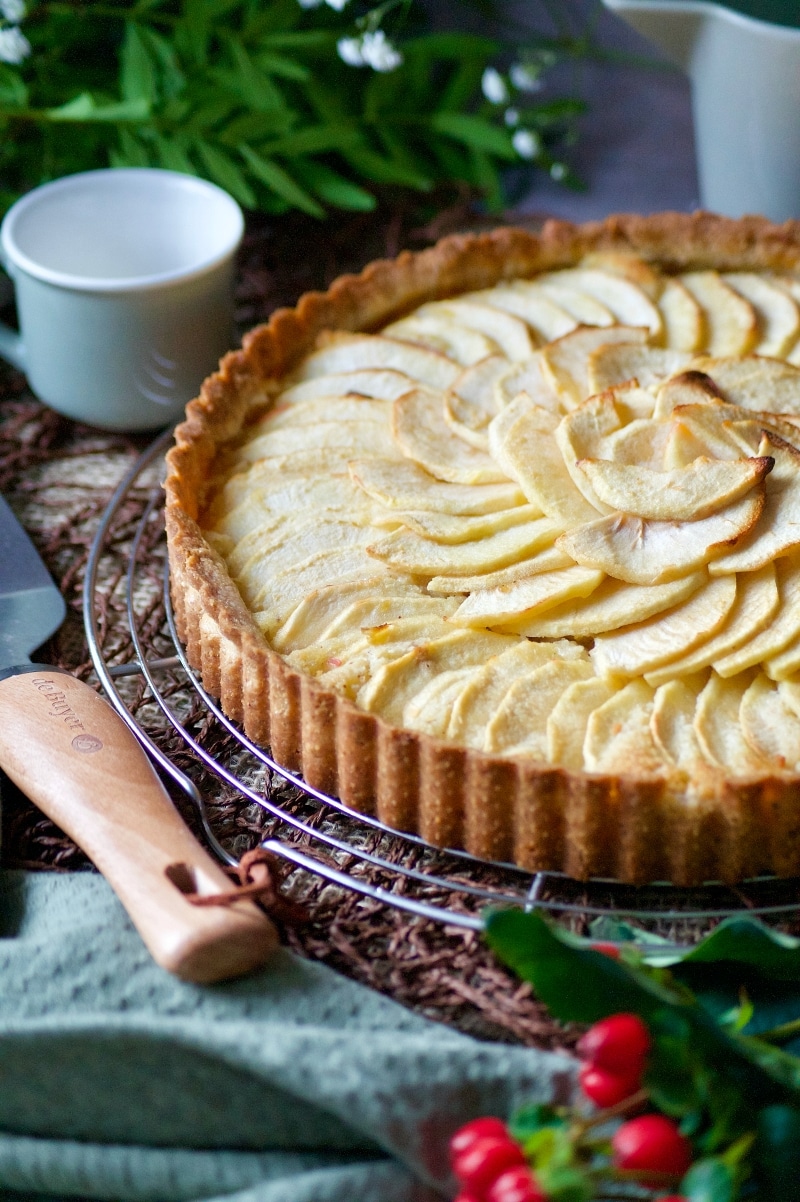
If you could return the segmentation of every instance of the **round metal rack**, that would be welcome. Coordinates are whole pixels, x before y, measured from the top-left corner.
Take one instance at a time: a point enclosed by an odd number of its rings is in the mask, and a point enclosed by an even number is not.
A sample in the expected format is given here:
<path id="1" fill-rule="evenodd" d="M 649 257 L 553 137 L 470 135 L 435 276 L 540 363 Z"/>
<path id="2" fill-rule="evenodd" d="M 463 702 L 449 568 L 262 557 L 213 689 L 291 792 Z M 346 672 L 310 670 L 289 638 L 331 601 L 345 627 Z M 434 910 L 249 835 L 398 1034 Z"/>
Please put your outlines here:
<path id="1" fill-rule="evenodd" d="M 604 920 L 626 921 L 673 944 L 688 944 L 717 920 L 742 911 L 785 924 L 800 915 L 800 879 L 758 878 L 735 888 L 716 883 L 686 890 L 665 884 L 636 887 L 606 880 L 579 882 L 554 872 L 530 872 L 508 864 L 485 863 L 457 849 L 435 849 L 414 835 L 401 834 L 321 793 L 278 765 L 264 750 L 251 742 L 205 690 L 188 663 L 174 627 L 170 604 L 160 481 L 164 453 L 171 436 L 169 430 L 150 446 L 125 475 L 110 500 L 91 548 L 84 595 L 84 623 L 95 671 L 110 701 L 167 777 L 192 800 L 210 846 L 227 865 L 237 864 L 237 847 L 215 830 L 213 815 L 219 793 L 239 798 L 243 807 L 256 806 L 266 815 L 267 836 L 261 845 L 282 858 L 290 869 L 316 874 L 331 886 L 351 890 L 421 918 L 478 930 L 487 906 L 513 905 L 550 911 L 579 931 L 597 930 Z M 116 597 L 118 618 L 126 630 L 115 633 L 109 614 L 108 595 Z M 114 554 L 116 567 L 109 573 L 107 561 Z M 133 713 L 131 685 L 139 701 Z"/>

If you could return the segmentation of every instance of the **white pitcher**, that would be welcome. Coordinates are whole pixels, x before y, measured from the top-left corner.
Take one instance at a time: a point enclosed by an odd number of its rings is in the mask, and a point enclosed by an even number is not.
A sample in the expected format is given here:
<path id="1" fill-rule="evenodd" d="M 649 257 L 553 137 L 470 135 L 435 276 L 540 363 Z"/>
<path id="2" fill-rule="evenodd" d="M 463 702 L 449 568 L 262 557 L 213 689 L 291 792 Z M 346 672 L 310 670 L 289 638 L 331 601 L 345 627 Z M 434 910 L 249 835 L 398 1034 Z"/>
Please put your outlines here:
<path id="1" fill-rule="evenodd" d="M 775 221 L 800 217 L 800 30 L 746 16 L 709 0 L 603 0 L 608 7 L 661 49 L 690 76 L 701 199 L 705 208 L 734 217 L 760 212 Z"/>

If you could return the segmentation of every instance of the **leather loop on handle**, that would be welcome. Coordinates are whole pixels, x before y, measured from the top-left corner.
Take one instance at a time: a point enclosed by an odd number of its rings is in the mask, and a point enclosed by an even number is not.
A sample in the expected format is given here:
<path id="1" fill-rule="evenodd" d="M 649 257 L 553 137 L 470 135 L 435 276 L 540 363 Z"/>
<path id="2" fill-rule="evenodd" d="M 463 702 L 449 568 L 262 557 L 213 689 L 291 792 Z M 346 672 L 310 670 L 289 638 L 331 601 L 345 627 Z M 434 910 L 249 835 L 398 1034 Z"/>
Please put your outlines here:
<path id="1" fill-rule="evenodd" d="M 195 892 L 207 895 L 230 891 L 230 882 L 224 871 L 199 844 L 179 816 L 139 743 L 107 702 L 86 685 L 71 676 L 43 666 L 0 680 L 0 766 L 40 809 L 77 842 L 111 884 L 157 963 L 187 981 L 207 983 L 239 976 L 265 964 L 277 944 L 277 934 L 269 918 L 247 899 L 228 907 L 193 907 L 184 894 Z"/>

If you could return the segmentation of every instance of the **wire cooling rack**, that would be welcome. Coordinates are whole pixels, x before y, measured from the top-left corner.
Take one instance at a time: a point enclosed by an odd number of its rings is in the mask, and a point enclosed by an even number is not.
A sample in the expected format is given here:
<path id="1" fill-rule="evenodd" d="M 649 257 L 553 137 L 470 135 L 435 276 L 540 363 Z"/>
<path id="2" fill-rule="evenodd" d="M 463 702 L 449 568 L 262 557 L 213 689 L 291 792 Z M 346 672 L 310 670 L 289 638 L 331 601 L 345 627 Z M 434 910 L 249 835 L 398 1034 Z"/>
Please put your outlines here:
<path id="1" fill-rule="evenodd" d="M 221 797 L 258 810 L 266 835 L 260 845 L 285 860 L 288 870 L 315 874 L 334 888 L 347 889 L 420 917 L 463 928 L 480 929 L 485 907 L 508 904 L 548 910 L 580 932 L 604 918 L 622 919 L 677 944 L 689 943 L 717 919 L 745 911 L 785 925 L 800 916 L 800 879 L 756 878 L 736 888 L 713 883 L 691 890 L 662 885 L 635 887 L 608 880 L 576 882 L 556 872 L 528 872 L 513 865 L 482 862 L 457 849 L 437 850 L 413 835 L 401 834 L 317 791 L 279 765 L 226 717 L 190 668 L 174 627 L 170 603 L 160 484 L 164 454 L 171 437 L 169 430 L 155 441 L 125 475 L 110 500 L 90 551 L 84 597 L 84 624 L 95 671 L 111 703 L 163 771 L 192 801 L 210 847 L 228 866 L 237 864 L 237 841 L 215 823 Z"/>

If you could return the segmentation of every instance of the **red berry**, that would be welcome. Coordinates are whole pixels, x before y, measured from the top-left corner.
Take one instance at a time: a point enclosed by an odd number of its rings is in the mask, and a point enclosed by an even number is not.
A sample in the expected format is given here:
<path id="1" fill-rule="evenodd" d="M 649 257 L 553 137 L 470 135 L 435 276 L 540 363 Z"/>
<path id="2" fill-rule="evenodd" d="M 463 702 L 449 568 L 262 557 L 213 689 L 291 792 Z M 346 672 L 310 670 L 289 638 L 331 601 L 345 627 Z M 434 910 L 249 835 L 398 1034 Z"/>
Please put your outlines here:
<path id="1" fill-rule="evenodd" d="M 451 1164 L 479 1139 L 486 1137 L 505 1139 L 510 1138 L 506 1124 L 498 1118 L 491 1116 L 486 1116 L 471 1121 L 458 1129 L 451 1138 L 449 1145 Z"/>
<path id="2" fill-rule="evenodd" d="M 611 1073 L 592 1064 L 586 1064 L 580 1070 L 579 1079 L 584 1095 L 601 1108 L 612 1107 L 637 1092 L 642 1081 L 639 1076 L 629 1077 Z"/>
<path id="3" fill-rule="evenodd" d="M 454 1202 L 483 1202 L 474 1193 L 460 1192 L 454 1200 Z"/>
<path id="4" fill-rule="evenodd" d="M 590 945 L 592 950 L 602 953 L 615 960 L 620 960 L 620 948 L 615 943 L 605 942 L 595 942 Z"/>
<path id="5" fill-rule="evenodd" d="M 598 1022 L 587 1031 L 577 1045 L 577 1052 L 580 1057 L 595 1066 L 617 1074 L 628 1076 L 641 1075 L 650 1045 L 650 1038 L 647 1028 L 636 1014 L 620 1013 Z"/>
<path id="6" fill-rule="evenodd" d="M 539 1185 L 530 1169 L 526 1166 L 520 1166 L 508 1170 L 500 1175 L 489 1188 L 486 1195 L 486 1202 L 546 1202 L 546 1196 Z"/>
<path id="7" fill-rule="evenodd" d="M 649 1114 L 631 1120 L 619 1127 L 612 1140 L 614 1163 L 617 1168 L 644 1173 L 649 1172 L 682 1176 L 688 1169 L 692 1160 L 692 1149 L 689 1140 L 682 1135 L 673 1121 L 660 1114 Z"/>
<path id="8" fill-rule="evenodd" d="M 507 1136 L 503 1138 L 488 1136 L 477 1139 L 462 1153 L 453 1159 L 453 1170 L 460 1183 L 479 1196 L 483 1195 L 494 1181 L 508 1169 L 525 1164 L 525 1158 L 520 1146 Z"/>

